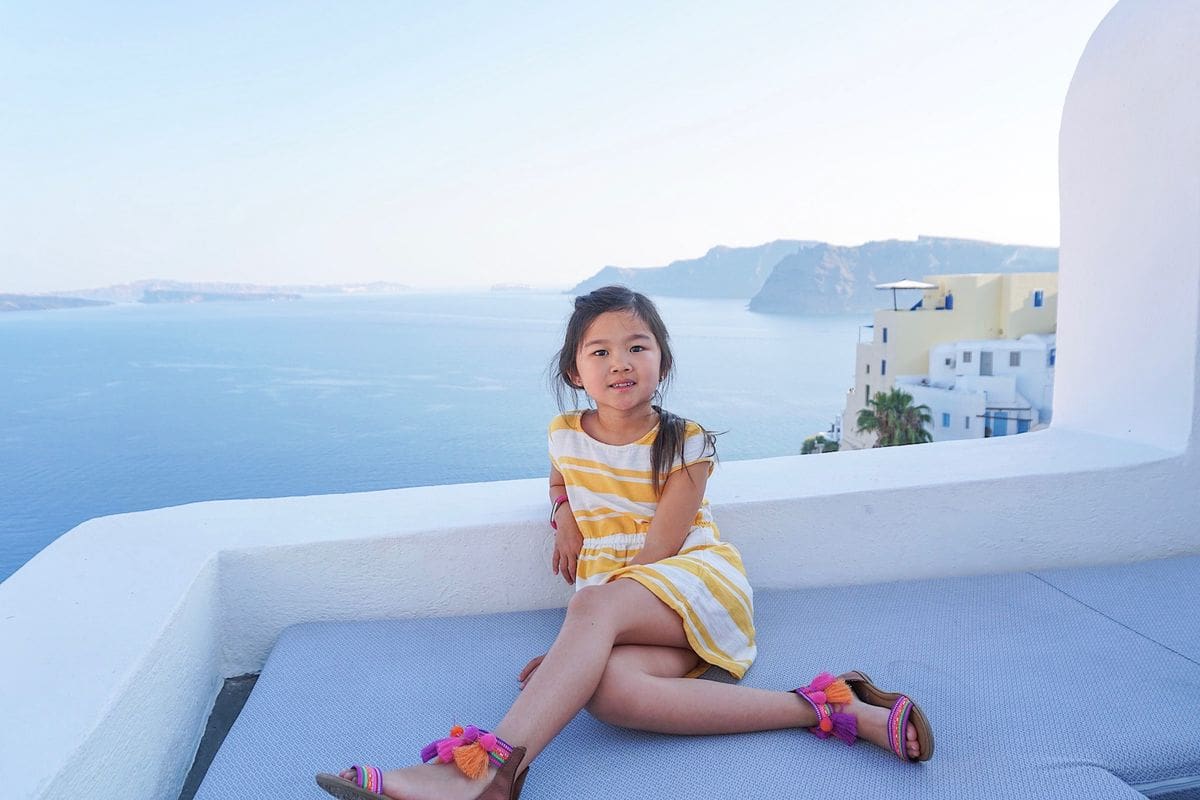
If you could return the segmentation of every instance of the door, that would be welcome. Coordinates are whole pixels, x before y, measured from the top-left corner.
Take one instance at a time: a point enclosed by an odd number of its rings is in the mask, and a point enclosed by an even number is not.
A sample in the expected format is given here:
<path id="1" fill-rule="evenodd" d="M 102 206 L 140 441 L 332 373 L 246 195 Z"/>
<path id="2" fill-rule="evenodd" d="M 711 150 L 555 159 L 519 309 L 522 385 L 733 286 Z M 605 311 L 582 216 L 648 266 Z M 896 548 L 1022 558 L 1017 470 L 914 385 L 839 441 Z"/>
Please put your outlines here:
<path id="1" fill-rule="evenodd" d="M 980 358 L 980 376 L 993 376 L 993 353 L 990 351 L 981 351 Z"/>
<path id="2" fill-rule="evenodd" d="M 1007 412 L 1003 411 L 996 411 L 993 417 L 993 436 L 1002 436 L 1007 435 L 1007 423 L 1008 421 Z"/>

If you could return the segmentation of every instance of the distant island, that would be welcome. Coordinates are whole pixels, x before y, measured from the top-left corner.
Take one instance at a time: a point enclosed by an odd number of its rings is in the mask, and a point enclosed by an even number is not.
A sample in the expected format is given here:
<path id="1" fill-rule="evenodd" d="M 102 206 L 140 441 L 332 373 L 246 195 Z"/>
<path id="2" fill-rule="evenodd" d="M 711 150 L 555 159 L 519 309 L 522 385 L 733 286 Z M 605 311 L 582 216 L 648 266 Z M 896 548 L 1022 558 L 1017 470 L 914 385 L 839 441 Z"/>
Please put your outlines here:
<path id="1" fill-rule="evenodd" d="M 165 290 L 148 290 L 143 295 L 139 302 L 148 304 L 171 303 L 190 303 L 213 302 L 242 301 L 265 301 L 300 300 L 302 295 L 289 293 L 271 292 L 208 292 Z"/>
<path id="2" fill-rule="evenodd" d="M 830 314 L 867 313 L 879 307 L 883 301 L 874 284 L 930 275 L 967 273 L 1055 272 L 1058 268 L 1058 248 L 1000 244 L 943 237 L 919 236 L 916 241 L 888 240 L 847 247 L 812 241 L 781 240 L 746 248 L 714 247 L 701 258 L 673 262 L 665 266 L 637 269 L 608 266 L 570 290 L 577 295 L 609 283 L 621 283 L 648 294 L 679 297 L 745 299 L 751 311 L 780 314 Z"/>
<path id="3" fill-rule="evenodd" d="M 1059 250 L 1053 248 L 998 244 L 970 240 L 920 236 L 915 242 L 898 240 L 871 242 L 855 247 L 822 245 L 799 252 L 779 262 L 762 288 L 750 299 L 749 310 L 766 313 L 792 314 L 865 313 L 879 308 L 884 301 L 875 284 L 933 275 L 973 273 L 1057 272 Z"/>
<path id="4" fill-rule="evenodd" d="M 592 277 L 576 285 L 569 293 L 579 295 L 603 286 L 618 283 L 650 295 L 708 298 L 750 298 L 758 292 L 780 261 L 808 248 L 822 246 L 819 241 L 777 240 L 766 244 L 750 247 L 715 246 L 700 258 L 673 261 L 666 266 L 637 268 L 606 266 Z"/>
<path id="5" fill-rule="evenodd" d="M 411 291 L 411 287 L 403 284 L 379 282 L 315 285 L 266 285 L 224 282 L 188 282 L 160 279 L 147 279 L 129 283 L 96 288 L 47 293 L 54 296 L 82 298 L 121 303 L 146 302 L 206 302 L 250 299 L 259 300 L 282 299 L 298 299 L 304 295 L 396 294 Z M 203 299 L 167 299 L 178 295 L 200 295 Z"/>
<path id="6" fill-rule="evenodd" d="M 76 298 L 38 295 L 0 294 L 0 312 L 62 309 L 111 305 L 111 302 Z"/>
<path id="7" fill-rule="evenodd" d="M 0 294 L 0 312 L 75 308 L 108 305 L 119 303 L 141 303 L 145 304 L 299 300 L 305 295 L 337 295 L 396 294 L 412 291 L 408 285 L 386 282 L 376 282 L 343 284 L 270 286 L 251 284 L 212 282 L 186 282 L 157 279 L 150 279 L 105 287 L 44 293 L 36 295 Z"/>
<path id="8" fill-rule="evenodd" d="M 889 240 L 870 242 L 857 246 L 839 246 L 812 240 L 778 240 L 751 247 L 715 246 L 701 257 L 674 261 L 664 266 L 637 268 L 607 266 L 569 290 L 571 294 L 581 294 L 615 282 L 655 296 L 746 300 L 751 311 L 778 314 L 847 314 L 872 312 L 884 302 L 875 284 L 925 276 L 962 273 L 1055 272 L 1058 268 L 1058 248 L 1002 244 L 944 237 L 920 236 L 915 241 Z M 97 288 L 32 295 L 0 294 L 0 311 L 40 310 L 124 303 L 183 303 L 298 300 L 307 295 L 397 294 L 413 291 L 411 286 L 389 282 L 273 286 L 239 283 L 189 282 L 155 279 Z M 526 283 L 502 282 L 489 287 L 494 293 L 518 293 L 536 291 Z"/>

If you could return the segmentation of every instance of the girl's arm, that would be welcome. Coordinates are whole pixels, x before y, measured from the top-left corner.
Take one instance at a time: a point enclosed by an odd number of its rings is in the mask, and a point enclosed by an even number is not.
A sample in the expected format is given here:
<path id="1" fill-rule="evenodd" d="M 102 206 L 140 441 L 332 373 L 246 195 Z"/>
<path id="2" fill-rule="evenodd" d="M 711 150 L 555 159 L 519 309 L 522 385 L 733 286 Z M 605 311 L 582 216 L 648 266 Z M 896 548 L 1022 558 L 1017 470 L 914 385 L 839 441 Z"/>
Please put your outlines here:
<path id="1" fill-rule="evenodd" d="M 649 564 L 678 554 L 687 535 L 703 500 L 711 464 L 706 460 L 680 469 L 668 477 L 658 502 L 654 517 L 651 521 L 643 548 L 629 563 L 634 564 Z"/>
<path id="2" fill-rule="evenodd" d="M 565 582 L 571 585 L 575 582 L 579 555 L 583 544 L 583 538 L 568 502 L 564 502 L 558 509 L 554 518 L 557 527 L 555 531 L 555 545 L 552 563 L 553 574 L 561 574 Z M 552 463 L 550 468 L 549 497 L 551 502 L 566 494 L 565 479 Z"/>

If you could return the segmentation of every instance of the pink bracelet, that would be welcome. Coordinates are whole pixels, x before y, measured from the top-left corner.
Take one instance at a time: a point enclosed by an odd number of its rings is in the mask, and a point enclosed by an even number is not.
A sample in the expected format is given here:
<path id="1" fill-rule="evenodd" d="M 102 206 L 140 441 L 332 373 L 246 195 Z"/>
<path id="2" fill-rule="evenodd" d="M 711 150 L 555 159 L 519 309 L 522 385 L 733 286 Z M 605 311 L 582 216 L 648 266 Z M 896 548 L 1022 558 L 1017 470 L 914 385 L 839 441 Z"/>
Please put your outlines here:
<path id="1" fill-rule="evenodd" d="M 555 498 L 552 502 L 552 508 L 550 516 L 550 524 L 553 529 L 557 530 L 557 522 L 555 521 L 555 517 L 560 507 L 568 501 L 568 496 L 564 494 Z"/>

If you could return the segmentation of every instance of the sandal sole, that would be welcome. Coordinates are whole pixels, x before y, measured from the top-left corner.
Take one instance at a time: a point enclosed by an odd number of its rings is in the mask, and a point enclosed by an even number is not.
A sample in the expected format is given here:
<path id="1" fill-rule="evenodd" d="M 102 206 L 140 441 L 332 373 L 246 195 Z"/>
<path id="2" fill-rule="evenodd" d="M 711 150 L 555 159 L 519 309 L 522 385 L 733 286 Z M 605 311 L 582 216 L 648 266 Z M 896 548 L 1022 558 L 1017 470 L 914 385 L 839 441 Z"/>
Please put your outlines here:
<path id="1" fill-rule="evenodd" d="M 352 783 L 338 776 L 326 773 L 316 775 L 316 784 L 326 792 L 339 800 L 390 800 L 387 797 L 367 790 Z"/>
<path id="2" fill-rule="evenodd" d="M 390 798 L 364 789 L 336 775 L 321 773 L 316 776 L 316 782 L 319 787 L 338 800 L 390 800 Z M 517 777 L 510 796 L 514 800 L 518 798 L 528 773 L 527 769 Z M 521 755 L 523 758 L 524 748 L 521 748 Z"/>
<path id="3" fill-rule="evenodd" d="M 879 689 L 864 672 L 855 670 L 843 674 L 838 677 L 846 681 L 859 699 L 870 705 L 891 709 L 901 697 L 906 696 L 901 693 L 885 692 Z M 920 755 L 916 758 L 908 758 L 907 761 L 924 762 L 930 760 L 934 751 L 934 736 L 932 727 L 920 707 L 909 697 L 911 708 L 908 720 L 916 730 Z"/>

